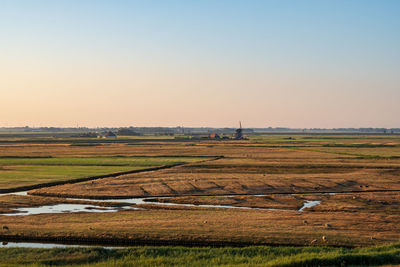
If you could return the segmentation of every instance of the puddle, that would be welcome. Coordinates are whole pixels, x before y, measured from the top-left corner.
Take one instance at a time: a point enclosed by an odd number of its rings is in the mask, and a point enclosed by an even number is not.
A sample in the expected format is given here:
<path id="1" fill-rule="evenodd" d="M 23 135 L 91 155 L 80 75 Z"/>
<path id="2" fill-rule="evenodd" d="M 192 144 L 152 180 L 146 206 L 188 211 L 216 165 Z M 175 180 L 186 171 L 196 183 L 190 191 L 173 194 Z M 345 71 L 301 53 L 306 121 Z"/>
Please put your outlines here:
<path id="1" fill-rule="evenodd" d="M 20 208 L 15 208 L 11 210 L 19 211 L 19 213 L 14 213 L 2 214 L 0 215 L 8 216 L 31 215 L 38 214 L 61 213 L 84 212 L 116 212 L 121 209 L 139 209 L 130 206 L 126 207 L 105 207 L 93 205 L 83 204 L 57 204 L 53 205 L 48 205 L 36 207 Z"/>
<path id="2" fill-rule="evenodd" d="M 19 208 L 11 209 L 20 212 L 16 213 L 0 214 L 6 216 L 10 216 L 42 214 L 61 213 L 84 212 L 116 212 L 125 209 L 138 210 L 143 209 L 130 206 L 132 205 L 150 204 L 164 206 L 199 207 L 210 208 L 240 209 L 253 210 L 259 210 L 280 211 L 284 210 L 289 211 L 293 211 L 295 210 L 284 209 L 262 208 L 224 205 L 190 204 L 151 201 L 155 199 L 167 199 L 171 197 L 146 197 L 142 198 L 114 199 L 96 199 L 74 198 L 64 198 L 69 200 L 73 200 L 97 202 L 109 203 L 114 202 L 127 204 L 125 206 L 117 207 L 108 207 L 86 204 L 62 204 L 48 205 L 36 207 Z M 303 205 L 298 211 L 302 211 L 307 208 L 320 204 L 320 201 L 305 201 Z M 27 195 L 27 190 L 22 192 L 19 192 L 3 194 L 0 195 Z M 239 195 L 223 195 L 220 197 L 234 197 Z M 257 194 L 252 196 L 261 197 L 268 196 L 268 194 L 264 195 Z"/>
<path id="3" fill-rule="evenodd" d="M 7 247 L 11 247 L 30 248 L 58 248 L 77 247 L 81 247 L 78 245 L 66 245 L 60 244 L 42 243 L 35 243 L 17 242 L 9 242 L 3 241 L 0 246 L 0 248 Z"/>
<path id="4" fill-rule="evenodd" d="M 29 191 L 23 191 L 19 192 L 7 193 L 1 193 L 0 196 L 13 195 L 27 195 L 27 192 Z"/>
<path id="5" fill-rule="evenodd" d="M 309 200 L 305 201 L 303 205 L 298 211 L 303 211 L 304 209 L 312 207 L 320 204 L 322 202 L 318 201 L 307 201 Z"/>
<path id="6" fill-rule="evenodd" d="M 105 246 L 97 245 L 81 245 L 67 244 L 47 243 L 42 243 L 18 242 L 14 242 L 0 241 L 0 248 L 9 248 L 13 247 L 22 248 L 59 248 L 80 247 L 87 248 L 92 247 L 96 247 L 108 249 L 118 249 L 125 248 L 120 246 L 116 247 Z"/>
<path id="7" fill-rule="evenodd" d="M 249 207 L 232 206 L 226 205 L 217 205 L 195 204 L 186 204 L 176 203 L 164 202 L 150 201 L 156 199 L 167 199 L 171 197 L 146 197 L 144 198 L 140 198 L 120 199 L 110 199 L 106 200 L 94 199 L 70 198 L 66 198 L 69 200 L 74 200 L 100 202 L 112 202 L 127 203 L 131 205 L 134 204 L 138 205 L 143 204 L 150 204 L 164 206 L 173 206 L 194 207 L 217 208 L 224 208 L 241 209 L 245 209 L 268 210 L 280 210 L 278 209 L 257 208 Z M 230 195 L 226 197 L 231 197 L 231 195 Z"/>
<path id="8" fill-rule="evenodd" d="M 135 205 L 144 204 L 148 204 L 149 202 L 144 201 L 147 199 L 153 199 L 156 197 L 146 197 L 144 198 L 136 198 L 118 199 L 94 199 L 76 198 L 66 198 L 64 199 L 71 200 L 80 201 L 95 202 L 112 203 L 110 202 L 119 203 L 126 203 L 130 205 L 137 204 Z M 167 198 L 165 197 L 158 197 L 161 198 Z"/>
<path id="9" fill-rule="evenodd" d="M 221 208 L 240 209 L 244 209 L 263 210 L 280 210 L 278 209 L 270 209 L 264 208 L 246 207 L 237 206 L 221 205 L 217 205 L 195 204 L 186 204 L 163 202 L 159 202 L 147 201 L 143 203 L 150 204 L 160 205 L 173 206 L 178 206 L 193 207 L 197 207 L 216 208 Z"/>

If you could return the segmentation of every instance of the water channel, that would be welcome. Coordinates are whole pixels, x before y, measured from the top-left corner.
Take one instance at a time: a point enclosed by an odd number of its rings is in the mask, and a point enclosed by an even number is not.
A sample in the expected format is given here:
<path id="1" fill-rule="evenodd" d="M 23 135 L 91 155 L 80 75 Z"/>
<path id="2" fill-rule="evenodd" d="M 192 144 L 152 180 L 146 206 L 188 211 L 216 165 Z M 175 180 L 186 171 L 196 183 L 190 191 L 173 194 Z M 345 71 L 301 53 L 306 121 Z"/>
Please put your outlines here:
<path id="1" fill-rule="evenodd" d="M 155 201 L 155 197 L 145 197 L 143 198 L 113 199 L 96 199 L 74 198 L 64 198 L 67 200 L 88 201 L 92 202 L 115 203 L 125 203 L 126 205 L 115 207 L 109 207 L 87 204 L 75 204 L 65 203 L 35 207 L 15 208 L 11 210 L 18 211 L 17 213 L 0 214 L 0 216 L 22 216 L 38 214 L 64 213 L 79 212 L 115 212 L 128 209 L 135 210 L 144 209 L 131 206 L 133 205 L 150 204 L 154 205 L 175 206 L 195 207 L 216 208 L 265 210 L 283 210 L 281 209 L 257 208 L 223 205 L 205 205 L 171 203 Z M 54 243 L 28 242 L 9 242 L 0 240 L 1 244 L 0 247 L 14 247 L 37 248 L 55 248 L 78 247 L 100 247 L 109 249 L 118 248 L 124 248 L 120 246 L 118 247 L 91 245 L 60 244 Z M 298 211 L 304 211 L 304 209 L 320 204 L 320 201 L 310 201 L 306 200 Z M 23 191 L 19 192 L 0 194 L 0 196 L 9 195 L 27 195 L 27 191 Z M 237 195 L 226 195 L 222 197 L 234 197 Z M 167 199 L 170 197 L 158 197 L 158 199 Z M 259 197 L 268 196 L 266 195 L 253 195 Z"/>
<path id="2" fill-rule="evenodd" d="M 127 205 L 116 207 L 106 207 L 97 205 L 85 204 L 76 204 L 64 203 L 49 205 L 45 205 L 37 207 L 31 207 L 15 208 L 11 209 L 19 212 L 11 213 L 0 214 L 0 216 L 21 216 L 39 214 L 64 213 L 79 212 L 116 212 L 123 209 L 138 210 L 143 208 L 132 207 L 132 205 L 150 204 L 154 205 L 171 206 L 197 207 L 212 208 L 244 209 L 259 210 L 284 210 L 282 209 L 262 208 L 237 206 L 205 204 L 187 204 L 155 201 L 155 197 L 145 197 L 143 198 L 111 199 L 104 200 L 104 199 L 66 198 L 65 199 L 69 200 L 84 201 L 110 203 L 124 203 Z M 306 200 L 298 211 L 303 211 L 303 210 L 320 204 L 320 201 L 310 201 Z M 17 193 L 0 194 L 0 196 L 5 195 L 27 195 L 27 191 L 15 192 Z M 237 195 L 224 195 L 220 197 L 234 197 Z M 158 199 L 167 199 L 171 197 L 158 197 Z M 263 197 L 268 195 L 253 195 L 259 197 Z"/>

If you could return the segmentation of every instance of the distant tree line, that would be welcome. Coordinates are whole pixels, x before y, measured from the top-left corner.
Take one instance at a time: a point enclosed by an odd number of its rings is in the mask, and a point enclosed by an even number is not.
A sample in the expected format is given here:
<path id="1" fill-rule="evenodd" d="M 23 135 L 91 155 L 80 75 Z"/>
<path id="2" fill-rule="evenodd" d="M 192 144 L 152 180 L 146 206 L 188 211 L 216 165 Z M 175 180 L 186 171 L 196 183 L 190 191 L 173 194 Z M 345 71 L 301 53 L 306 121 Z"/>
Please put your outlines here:
<path id="1" fill-rule="evenodd" d="M 79 133 L 88 137 L 94 137 L 95 134 L 102 133 L 110 131 L 118 135 L 127 136 L 150 135 L 192 135 L 216 133 L 219 134 L 233 134 L 237 128 L 222 128 L 200 127 L 183 127 L 179 126 L 175 127 L 120 127 L 122 128 L 104 127 L 91 128 L 85 127 L 32 127 L 26 126 L 24 127 L 4 127 L 0 128 L 0 132 L 61 132 L 74 134 Z M 300 128 L 278 127 L 269 127 L 265 128 L 243 128 L 243 134 L 277 132 L 275 133 L 295 132 L 316 133 L 320 132 L 339 133 L 381 133 L 385 134 L 400 133 L 400 128 L 333 128 L 329 129 L 325 128 Z"/>

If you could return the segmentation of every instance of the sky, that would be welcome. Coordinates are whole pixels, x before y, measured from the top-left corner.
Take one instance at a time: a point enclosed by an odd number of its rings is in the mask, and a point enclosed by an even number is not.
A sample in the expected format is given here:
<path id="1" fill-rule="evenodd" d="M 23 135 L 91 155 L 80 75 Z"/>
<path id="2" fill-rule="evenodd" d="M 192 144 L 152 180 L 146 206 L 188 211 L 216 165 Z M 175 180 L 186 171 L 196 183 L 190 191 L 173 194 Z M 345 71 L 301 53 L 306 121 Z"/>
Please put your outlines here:
<path id="1" fill-rule="evenodd" d="M 157 1 L 99 0 L 0 0 L 0 126 L 64 126 L 113 127 L 136 126 L 237 127 L 239 119 L 245 127 L 294 127 L 304 128 L 378 127 L 393 128 L 400 126 L 400 0 L 350 0 L 259 0 L 161 0 Z"/>

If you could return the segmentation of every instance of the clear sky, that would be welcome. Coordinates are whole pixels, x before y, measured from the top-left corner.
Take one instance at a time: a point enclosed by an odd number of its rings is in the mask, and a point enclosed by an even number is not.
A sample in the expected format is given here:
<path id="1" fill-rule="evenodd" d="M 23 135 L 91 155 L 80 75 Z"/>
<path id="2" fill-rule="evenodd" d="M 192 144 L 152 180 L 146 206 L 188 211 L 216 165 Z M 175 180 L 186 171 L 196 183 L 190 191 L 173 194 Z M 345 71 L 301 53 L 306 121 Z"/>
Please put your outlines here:
<path id="1" fill-rule="evenodd" d="M 148 126 L 193 126 L 236 127 L 240 119 L 245 127 L 285 126 L 290 127 L 400 127 L 400 0 L 354 0 L 270 0 L 257 1 L 213 0 L 105 1 L 99 0 L 0 0 L 0 126 Z"/>

